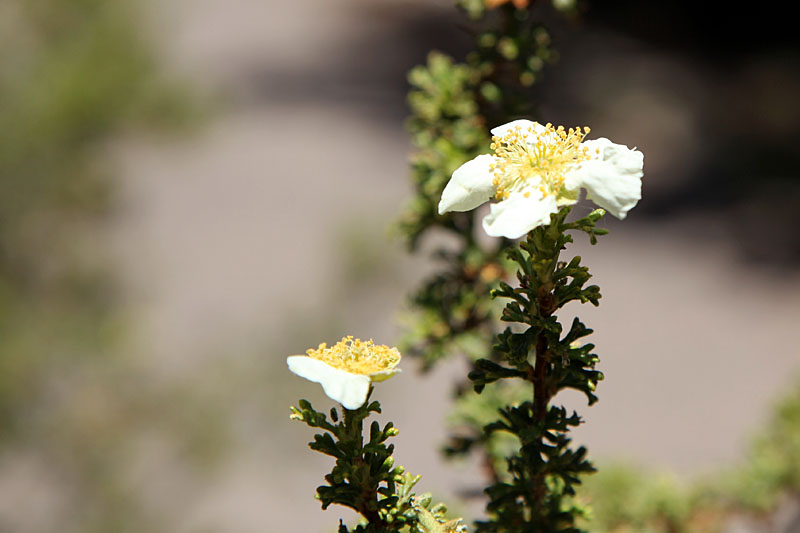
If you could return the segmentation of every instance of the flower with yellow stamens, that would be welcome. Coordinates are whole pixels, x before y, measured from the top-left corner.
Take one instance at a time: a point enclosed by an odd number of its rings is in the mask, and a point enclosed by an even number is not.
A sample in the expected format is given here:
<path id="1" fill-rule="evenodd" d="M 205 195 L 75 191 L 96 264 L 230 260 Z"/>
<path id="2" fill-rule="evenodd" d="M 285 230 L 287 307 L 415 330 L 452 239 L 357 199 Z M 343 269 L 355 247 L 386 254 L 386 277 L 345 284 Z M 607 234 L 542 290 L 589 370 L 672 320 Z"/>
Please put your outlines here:
<path id="1" fill-rule="evenodd" d="M 294 355 L 287 358 L 289 369 L 295 374 L 311 381 L 321 384 L 326 395 L 351 410 L 361 407 L 366 401 L 371 383 L 387 379 L 400 371 L 397 367 L 402 357 L 397 349 L 382 345 L 377 345 L 371 340 L 365 342 L 348 335 L 330 348 L 323 342 L 318 348 L 306 350 L 306 355 Z"/>
<path id="2" fill-rule="evenodd" d="M 589 127 L 566 129 L 524 120 L 517 120 L 491 130 L 493 154 L 480 155 L 464 164 L 455 171 L 444 190 L 438 208 L 440 214 L 452 211 L 469 211 L 495 197 L 490 213 L 483 220 L 484 231 L 491 236 L 520 237 L 535 227 L 548 224 L 551 215 L 565 205 L 576 204 L 581 187 L 586 189 L 588 198 L 622 220 L 641 198 L 641 181 L 643 174 L 643 153 L 605 139 L 585 140 Z"/>

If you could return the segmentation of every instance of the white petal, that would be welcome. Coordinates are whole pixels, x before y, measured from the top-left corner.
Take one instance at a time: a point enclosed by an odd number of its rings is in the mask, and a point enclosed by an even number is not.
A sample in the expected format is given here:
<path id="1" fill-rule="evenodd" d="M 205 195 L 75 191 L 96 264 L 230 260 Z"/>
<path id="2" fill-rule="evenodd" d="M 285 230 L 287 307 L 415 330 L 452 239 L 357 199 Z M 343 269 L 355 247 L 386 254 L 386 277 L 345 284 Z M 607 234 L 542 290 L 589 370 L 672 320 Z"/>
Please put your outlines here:
<path id="1" fill-rule="evenodd" d="M 534 228 L 543 225 L 550 224 L 550 215 L 558 211 L 555 196 L 550 195 L 543 197 L 541 192 L 535 189 L 530 191 L 530 195 L 527 199 L 522 192 L 513 193 L 506 199 L 491 205 L 491 212 L 483 219 L 483 227 L 488 235 L 496 237 L 502 236 L 513 239 L 521 237 Z"/>
<path id="2" fill-rule="evenodd" d="M 350 373 L 333 367 L 319 360 L 306 356 L 298 355 L 287 357 L 287 364 L 292 372 L 304 378 L 322 385 L 324 391 L 328 397 L 342 404 L 345 408 L 353 410 L 362 406 L 365 402 L 368 394 L 370 383 L 369 376 Z"/>
<path id="3" fill-rule="evenodd" d="M 401 368 L 393 368 L 374 373 L 369 376 L 372 382 L 379 382 L 384 381 L 392 377 L 397 373 L 401 372 Z"/>
<path id="4" fill-rule="evenodd" d="M 491 131 L 492 136 L 503 137 L 509 132 L 517 128 L 526 133 L 530 127 L 534 134 L 539 134 L 545 130 L 544 126 L 536 122 L 524 119 L 518 119 L 494 128 Z"/>
<path id="5" fill-rule="evenodd" d="M 628 211 L 636 205 L 641 198 L 641 179 L 643 175 L 643 155 L 640 151 L 629 149 L 627 146 L 616 144 L 605 138 L 583 142 L 582 146 L 589 148 L 589 154 L 594 158 L 582 163 L 567 175 L 565 185 L 568 189 L 583 187 L 587 190 L 587 198 L 620 219 L 624 219 Z"/>
<path id="6" fill-rule="evenodd" d="M 443 214 L 450 211 L 467 211 L 473 209 L 487 201 L 495 194 L 496 188 L 492 183 L 493 177 L 490 167 L 494 160 L 493 156 L 486 154 L 477 157 L 465 163 L 456 169 L 444 190 L 438 208 L 439 213 Z"/>

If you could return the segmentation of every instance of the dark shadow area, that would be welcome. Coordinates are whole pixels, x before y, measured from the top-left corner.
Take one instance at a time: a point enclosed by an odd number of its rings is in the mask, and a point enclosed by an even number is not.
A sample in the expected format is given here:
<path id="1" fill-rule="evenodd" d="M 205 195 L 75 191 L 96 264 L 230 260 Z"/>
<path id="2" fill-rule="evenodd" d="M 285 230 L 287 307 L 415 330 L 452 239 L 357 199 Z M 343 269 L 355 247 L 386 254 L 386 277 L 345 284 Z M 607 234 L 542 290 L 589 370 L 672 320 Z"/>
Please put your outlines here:
<path id="1" fill-rule="evenodd" d="M 722 10 L 694 5 L 630 2 L 589 2 L 581 5 L 580 14 L 570 20 L 549 16 L 546 22 L 561 58 L 532 90 L 532 98 L 540 105 L 540 120 L 568 125 L 589 124 L 598 135 L 640 148 L 646 155 L 645 195 L 632 222 L 700 215 L 714 220 L 708 227 L 695 228 L 687 238 L 725 239 L 735 243 L 745 261 L 764 266 L 793 269 L 800 265 L 800 239 L 795 238 L 794 221 L 800 210 L 800 152 L 793 146 L 800 133 L 800 49 L 789 19 L 778 10 Z M 470 22 L 445 5 L 426 8 L 363 3 L 352 11 L 361 28 L 335 48 L 322 51 L 325 67 L 311 71 L 284 64 L 255 65 L 242 85 L 245 101 L 288 103 L 325 101 L 396 129 L 409 114 L 405 103 L 407 71 L 434 49 L 462 58 L 471 47 Z"/>
<path id="2" fill-rule="evenodd" d="M 694 147 L 690 166 L 679 162 L 683 155 L 678 149 L 671 155 L 678 165 L 663 165 L 664 172 L 676 167 L 683 175 L 656 175 L 658 194 L 645 196 L 637 214 L 655 218 L 697 213 L 714 216 L 748 261 L 767 266 L 796 268 L 800 262 L 800 239 L 796 238 L 795 221 L 800 209 L 800 153 L 794 144 L 800 133 L 800 49 L 794 21 L 779 10 L 740 10 L 704 4 L 624 2 L 593 2 L 583 15 L 586 30 L 600 29 L 623 35 L 650 49 L 655 61 L 637 61 L 631 66 L 676 71 L 679 75 L 662 77 L 660 85 L 648 88 L 662 100 L 672 104 L 673 112 L 689 114 Z M 565 42 L 563 66 L 573 69 L 580 68 L 578 61 L 570 61 L 572 35 Z M 641 122 L 653 119 L 647 108 L 634 110 L 642 113 Z M 694 235 L 704 237 L 703 227 Z M 606 63 L 614 60 L 610 54 L 605 57 Z"/>

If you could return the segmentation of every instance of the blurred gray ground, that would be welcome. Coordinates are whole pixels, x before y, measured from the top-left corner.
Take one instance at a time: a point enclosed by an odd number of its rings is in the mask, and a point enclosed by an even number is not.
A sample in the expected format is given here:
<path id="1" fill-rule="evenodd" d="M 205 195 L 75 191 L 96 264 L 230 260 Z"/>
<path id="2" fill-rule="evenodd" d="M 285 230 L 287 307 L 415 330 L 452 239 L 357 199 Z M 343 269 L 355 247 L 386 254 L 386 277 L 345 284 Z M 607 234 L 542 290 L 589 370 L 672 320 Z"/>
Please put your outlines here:
<path id="1" fill-rule="evenodd" d="M 458 37 L 448 2 L 339 0 L 169 0 L 152 4 L 153 33 L 169 66 L 213 96 L 219 111 L 204 130 L 187 140 L 165 143 L 163 139 L 127 138 L 113 148 L 122 170 L 120 211 L 109 236 L 125 280 L 131 315 L 136 318 L 136 348 L 167 381 L 187 371 L 254 365 L 249 353 L 269 369 L 259 391 L 244 392 L 236 419 L 233 460 L 202 485 L 182 484 L 178 498 L 171 483 L 154 474 L 144 485 L 154 500 L 167 497 L 181 518 L 175 531 L 332 531 L 344 509 L 322 513 L 312 495 L 331 462 L 306 448 L 311 431 L 287 420 L 288 406 L 305 396 L 321 407 L 328 403 L 316 385 L 298 379 L 285 370 L 284 356 L 349 333 L 390 344 L 399 332 L 396 315 L 431 264 L 405 254 L 401 243 L 387 238 L 387 228 L 409 198 L 407 137 L 402 124 L 405 68 L 423 61 L 427 46 L 449 47 Z M 576 34 L 548 76 L 566 86 L 542 88 L 542 119 L 556 123 L 591 125 L 594 134 L 639 147 L 645 154 L 644 200 L 623 224 L 608 221 L 612 233 L 593 248 L 581 241 L 574 249 L 590 267 L 605 296 L 599 309 L 584 307 L 578 312 L 593 329 L 606 378 L 599 390 L 600 403 L 588 410 L 579 398 L 567 399 L 587 420 L 575 439 L 588 445 L 594 458 L 624 458 L 694 476 L 735 461 L 772 401 L 794 380 L 800 360 L 795 338 L 800 317 L 800 276 L 797 269 L 750 261 L 733 235 L 737 221 L 749 226 L 745 213 L 664 212 L 663 204 L 691 185 L 704 157 L 705 132 L 695 112 L 715 89 L 698 65 L 658 52 L 638 40 L 595 27 L 571 29 Z M 475 465 L 445 465 L 438 456 L 451 380 L 464 369 L 452 364 L 420 377 L 410 361 L 402 375 L 377 389 L 388 415 L 402 431 L 397 440 L 397 462 L 424 476 L 419 487 L 445 497 L 474 486 Z"/>

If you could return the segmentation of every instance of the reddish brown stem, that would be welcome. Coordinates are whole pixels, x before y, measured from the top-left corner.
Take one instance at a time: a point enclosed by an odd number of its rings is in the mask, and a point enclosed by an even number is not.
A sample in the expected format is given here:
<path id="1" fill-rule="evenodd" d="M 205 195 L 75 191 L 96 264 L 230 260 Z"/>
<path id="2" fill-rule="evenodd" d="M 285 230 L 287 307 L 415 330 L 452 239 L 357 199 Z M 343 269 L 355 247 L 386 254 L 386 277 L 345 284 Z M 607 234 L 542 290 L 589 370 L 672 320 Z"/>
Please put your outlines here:
<path id="1" fill-rule="evenodd" d="M 533 372 L 534 402 L 534 417 L 539 422 L 543 421 L 546 416 L 548 403 L 550 398 L 546 387 L 547 373 L 549 362 L 546 354 L 547 350 L 547 340 L 543 332 L 538 335 L 536 350 L 536 358 Z"/>

